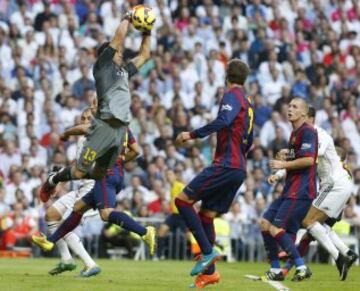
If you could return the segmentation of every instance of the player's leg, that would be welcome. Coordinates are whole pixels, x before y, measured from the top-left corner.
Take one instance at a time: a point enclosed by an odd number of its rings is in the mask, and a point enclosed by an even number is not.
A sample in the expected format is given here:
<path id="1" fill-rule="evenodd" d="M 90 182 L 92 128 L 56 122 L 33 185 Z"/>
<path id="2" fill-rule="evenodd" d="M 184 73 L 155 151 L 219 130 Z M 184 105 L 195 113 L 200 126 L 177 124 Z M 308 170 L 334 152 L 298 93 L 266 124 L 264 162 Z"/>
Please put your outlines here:
<path id="1" fill-rule="evenodd" d="M 54 275 L 59 274 L 66 271 L 71 271 L 75 269 L 76 265 L 69 250 L 68 246 L 64 239 L 61 239 L 55 243 L 57 247 L 62 261 L 49 271 L 49 275 Z M 59 198 L 57 202 L 58 206 L 56 207 L 53 205 L 48 208 L 45 216 L 45 220 L 47 224 L 50 234 L 54 233 L 58 227 L 62 220 L 62 216 L 66 211 L 66 206 L 62 207 L 63 202 L 62 204 Z M 63 209 L 63 214 L 58 211 Z"/>
<path id="2" fill-rule="evenodd" d="M 312 275 L 310 270 L 306 266 L 298 251 L 292 238 L 292 234 L 296 234 L 299 229 L 304 218 L 311 204 L 311 201 L 305 200 L 298 200 L 284 199 L 284 200 L 275 217 L 273 223 L 270 228 L 270 232 L 272 236 L 276 239 L 281 248 L 290 255 L 295 264 L 296 268 L 296 272 L 292 280 L 295 281 L 300 281 L 310 277 Z"/>
<path id="3" fill-rule="evenodd" d="M 114 224 L 121 226 L 122 228 L 135 233 L 139 235 L 145 242 L 149 247 L 151 256 L 155 253 L 156 245 L 156 239 L 155 241 L 156 232 L 154 227 L 150 226 L 145 227 L 137 222 L 131 217 L 125 213 L 115 210 L 116 202 L 117 187 L 116 181 L 112 181 L 112 177 L 105 177 L 100 180 L 96 181 L 94 188 L 93 188 L 95 204 L 99 210 L 100 216 L 102 220 Z"/>
<path id="4" fill-rule="evenodd" d="M 57 241 L 76 228 L 80 222 L 84 213 L 93 207 L 86 203 L 84 199 L 90 196 L 91 200 L 91 191 L 81 199 L 76 202 L 73 209 L 72 213 L 68 216 L 54 233 L 47 238 L 43 235 L 32 235 L 32 241 L 41 248 L 45 251 L 49 251 L 53 249 L 54 245 Z"/>

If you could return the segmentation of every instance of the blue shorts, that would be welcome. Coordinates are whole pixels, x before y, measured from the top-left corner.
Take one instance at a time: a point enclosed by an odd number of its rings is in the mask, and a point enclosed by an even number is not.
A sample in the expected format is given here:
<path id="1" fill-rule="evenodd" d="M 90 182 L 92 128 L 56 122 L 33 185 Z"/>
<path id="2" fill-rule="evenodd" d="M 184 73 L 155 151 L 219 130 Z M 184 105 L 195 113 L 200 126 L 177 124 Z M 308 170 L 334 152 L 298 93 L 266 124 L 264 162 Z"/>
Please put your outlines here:
<path id="1" fill-rule="evenodd" d="M 302 222 L 306 215 L 312 204 L 312 200 L 296 200 L 284 198 L 281 197 L 274 200 L 270 205 L 263 215 L 263 218 L 267 220 L 276 227 L 285 229 L 288 233 L 296 234 L 298 230 L 302 227 Z"/>
<path id="2" fill-rule="evenodd" d="M 197 201 L 202 201 L 202 208 L 214 211 L 221 214 L 228 212 L 236 194 L 246 177 L 246 173 L 242 170 L 234 168 L 227 168 L 219 166 L 209 166 L 197 175 L 184 189 L 184 193 L 191 199 Z"/>
<path id="3" fill-rule="evenodd" d="M 96 181 L 93 189 L 88 193 L 81 199 L 88 205 L 95 209 L 99 209 L 114 208 L 116 207 L 116 196 L 123 188 L 123 177 L 118 175 L 114 176 L 107 176 L 101 179 Z"/>

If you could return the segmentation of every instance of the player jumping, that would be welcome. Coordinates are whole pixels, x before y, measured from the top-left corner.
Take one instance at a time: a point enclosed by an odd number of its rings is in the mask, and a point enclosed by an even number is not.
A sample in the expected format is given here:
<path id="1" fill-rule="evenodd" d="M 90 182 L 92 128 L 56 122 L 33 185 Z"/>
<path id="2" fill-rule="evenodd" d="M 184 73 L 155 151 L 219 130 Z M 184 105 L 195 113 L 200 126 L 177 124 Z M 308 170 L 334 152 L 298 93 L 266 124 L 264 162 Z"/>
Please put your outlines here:
<path id="1" fill-rule="evenodd" d="M 345 280 L 350 267 L 359 257 L 347 247 L 330 227 L 324 224 L 336 220 L 342 212 L 352 193 L 352 179 L 350 174 L 344 167 L 342 162 L 336 150 L 333 139 L 326 131 L 319 127 L 315 126 L 319 136 L 318 165 L 317 171 L 320 182 L 320 189 L 318 194 L 304 220 L 303 225 L 314 238 L 331 254 L 335 261 L 340 274 L 341 280 Z M 301 253 L 308 249 L 308 246 L 311 241 L 311 237 L 305 235 L 300 244 L 299 250 Z M 280 170 L 269 178 L 269 182 L 273 183 L 285 176 L 285 171 Z M 308 123 L 314 125 L 316 112 L 314 108 L 310 106 L 308 114 Z M 292 264 L 290 261 L 285 268 L 285 274 L 291 268 Z"/>
<path id="2" fill-rule="evenodd" d="M 66 182 L 72 180 L 87 178 L 100 179 L 105 176 L 107 169 L 112 167 L 115 163 L 124 143 L 125 136 L 130 119 L 130 109 L 131 97 L 129 89 L 128 79 L 132 76 L 137 73 L 138 69 L 150 58 L 150 31 L 144 32 L 138 56 L 131 60 L 129 63 L 125 64 L 122 55 L 124 42 L 132 17 L 132 13 L 130 10 L 121 22 L 112 40 L 101 45 L 97 52 L 97 60 L 94 65 L 93 69 L 93 73 L 95 80 L 98 102 L 98 109 L 90 127 L 86 133 L 83 148 L 80 157 L 76 160 L 76 164 L 62 169 L 59 172 L 50 174 L 47 180 L 42 187 L 40 194 L 42 202 L 46 202 L 55 191 L 56 185 L 60 182 Z"/>
<path id="3" fill-rule="evenodd" d="M 246 177 L 246 155 L 252 144 L 254 115 L 252 107 L 243 86 L 249 73 L 248 65 L 237 59 L 233 59 L 228 64 L 226 71 L 226 81 L 228 89 L 224 95 L 220 104 L 217 118 L 205 126 L 191 132 L 181 132 L 176 139 L 176 143 L 181 146 L 188 140 L 205 137 L 217 132 L 217 145 L 213 164 L 205 169 L 195 177 L 175 199 L 175 203 L 187 226 L 194 236 L 201 250 L 202 254 L 191 272 L 191 276 L 198 275 L 192 287 L 201 288 L 219 282 L 220 276 L 216 270 L 214 263 L 220 258 L 219 254 L 212 248 L 215 241 L 214 220 L 216 216 L 227 212 L 236 194 Z M 197 214 L 193 206 L 198 201 L 202 201 L 201 209 Z"/>
<path id="4" fill-rule="evenodd" d="M 289 254 L 295 263 L 296 267 L 296 272 L 292 280 L 299 281 L 310 278 L 312 274 L 310 270 L 305 264 L 298 251 L 292 239 L 300 228 L 303 220 L 307 213 L 316 194 L 316 162 L 318 151 L 318 139 L 316 130 L 310 125 L 305 122 L 307 117 L 308 105 L 303 99 L 295 98 L 289 103 L 288 118 L 292 124 L 293 130 L 289 142 L 289 152 L 287 161 L 281 160 L 270 160 L 270 166 L 272 170 L 286 169 L 287 175 L 284 189 L 282 195 L 278 198 L 274 200 L 264 214 L 261 223 L 261 229 L 265 247 L 272 268 L 266 272 L 266 277 L 271 280 L 284 280 L 284 276 L 281 269 L 278 254 L 278 244 Z"/>

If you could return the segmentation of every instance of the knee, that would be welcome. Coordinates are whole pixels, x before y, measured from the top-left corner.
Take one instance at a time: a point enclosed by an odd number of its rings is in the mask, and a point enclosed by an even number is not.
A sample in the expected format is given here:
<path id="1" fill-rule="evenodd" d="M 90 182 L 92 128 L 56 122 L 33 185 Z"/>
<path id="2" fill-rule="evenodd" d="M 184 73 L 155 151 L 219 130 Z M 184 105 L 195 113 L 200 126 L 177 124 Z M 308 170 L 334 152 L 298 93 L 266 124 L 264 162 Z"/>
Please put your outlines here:
<path id="1" fill-rule="evenodd" d="M 87 209 L 84 209 L 84 201 L 83 203 L 82 199 L 80 199 L 76 201 L 73 208 L 73 211 L 78 213 L 80 214 L 84 214 L 82 213 L 86 212 Z"/>
<path id="2" fill-rule="evenodd" d="M 114 210 L 111 208 L 105 208 L 107 209 L 102 209 L 99 211 L 100 215 L 100 216 L 102 220 L 107 222 L 109 219 L 109 217 L 111 213 Z"/>
<path id="3" fill-rule="evenodd" d="M 260 222 L 260 230 L 263 232 L 267 232 L 271 229 L 270 228 L 271 225 L 269 221 L 263 218 L 262 218 Z"/>
<path id="4" fill-rule="evenodd" d="M 50 221 L 60 221 L 62 218 L 60 214 L 54 207 L 50 207 L 46 212 L 45 217 L 45 221 L 49 222 Z"/>
<path id="5" fill-rule="evenodd" d="M 307 229 L 313 224 L 313 222 L 311 218 L 312 217 L 305 217 L 305 218 L 302 222 L 303 227 Z"/>
<path id="6" fill-rule="evenodd" d="M 269 229 L 269 231 L 271 235 L 272 236 L 274 237 L 281 232 L 284 232 L 285 230 L 281 228 L 279 228 L 273 225 L 271 225 Z"/>

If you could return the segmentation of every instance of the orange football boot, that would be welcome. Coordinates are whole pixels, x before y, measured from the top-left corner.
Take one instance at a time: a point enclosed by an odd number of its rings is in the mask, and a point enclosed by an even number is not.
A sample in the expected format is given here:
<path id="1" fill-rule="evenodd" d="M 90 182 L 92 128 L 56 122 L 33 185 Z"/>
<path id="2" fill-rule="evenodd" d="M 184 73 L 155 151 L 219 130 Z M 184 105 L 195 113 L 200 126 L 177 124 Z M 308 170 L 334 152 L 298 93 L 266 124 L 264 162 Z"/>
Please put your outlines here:
<path id="1" fill-rule="evenodd" d="M 210 275 L 202 274 L 198 275 L 195 280 L 195 282 L 189 287 L 193 288 L 202 289 L 209 285 L 218 283 L 220 280 L 220 276 L 219 272 L 215 271 L 214 273 Z"/>

